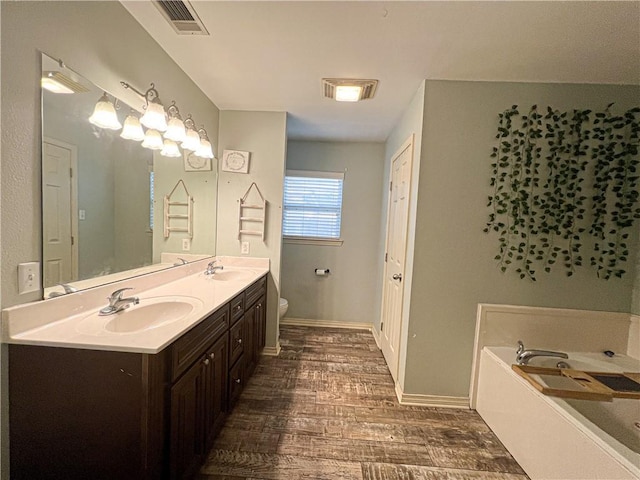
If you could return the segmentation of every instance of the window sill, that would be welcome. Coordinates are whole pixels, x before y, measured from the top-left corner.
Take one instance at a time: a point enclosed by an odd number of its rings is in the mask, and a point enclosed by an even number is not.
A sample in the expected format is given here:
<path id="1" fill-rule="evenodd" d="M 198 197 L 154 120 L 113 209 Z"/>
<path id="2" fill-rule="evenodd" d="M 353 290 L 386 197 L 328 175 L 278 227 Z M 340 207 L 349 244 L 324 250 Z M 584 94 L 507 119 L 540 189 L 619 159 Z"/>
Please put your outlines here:
<path id="1" fill-rule="evenodd" d="M 340 246 L 343 244 L 343 240 L 339 239 L 325 239 L 321 238 L 299 237 L 286 237 L 286 236 L 282 238 L 284 243 L 293 244 L 315 245 L 320 246 Z"/>

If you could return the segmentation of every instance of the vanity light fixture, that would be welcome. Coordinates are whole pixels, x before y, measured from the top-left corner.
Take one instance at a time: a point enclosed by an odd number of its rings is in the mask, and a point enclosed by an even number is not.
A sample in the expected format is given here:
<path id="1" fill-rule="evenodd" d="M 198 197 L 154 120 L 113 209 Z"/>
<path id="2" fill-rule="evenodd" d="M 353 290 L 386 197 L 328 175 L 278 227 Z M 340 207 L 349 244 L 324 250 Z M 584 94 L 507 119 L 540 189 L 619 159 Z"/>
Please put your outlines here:
<path id="1" fill-rule="evenodd" d="M 168 124 L 167 129 L 163 136 L 167 139 L 171 140 L 175 142 L 182 143 L 186 138 L 186 131 L 184 122 L 183 122 L 178 109 L 174 100 L 171 105 L 167 109 L 168 114 L 170 118 Z"/>
<path id="2" fill-rule="evenodd" d="M 185 150 L 196 152 L 201 146 L 200 136 L 195 128 L 195 123 L 190 114 L 184 122 L 186 129 L 186 137 L 180 146 Z"/>
<path id="3" fill-rule="evenodd" d="M 168 139 L 164 139 L 163 147 L 160 153 L 164 156 L 169 157 L 175 158 L 182 157 L 182 155 L 175 141 Z"/>
<path id="4" fill-rule="evenodd" d="M 140 121 L 136 114 L 132 112 L 125 118 L 123 129 L 120 135 L 121 138 L 130 140 L 139 141 L 143 141 L 145 137 L 145 134 L 140 123 Z"/>
<path id="5" fill-rule="evenodd" d="M 153 82 L 150 87 L 144 94 L 125 82 L 121 81 L 122 86 L 133 91 L 145 99 L 146 103 L 144 107 L 145 112 L 140 119 L 141 124 L 148 128 L 162 132 L 167 131 L 167 116 L 164 107 L 159 99 L 159 95 Z"/>
<path id="6" fill-rule="evenodd" d="M 96 104 L 93 113 L 89 119 L 89 122 L 98 127 L 105 129 L 119 130 L 123 125 L 118 120 L 116 112 L 116 106 L 111 101 L 105 91 Z"/>
<path id="7" fill-rule="evenodd" d="M 198 149 L 194 152 L 196 156 L 203 158 L 210 159 L 215 158 L 213 153 L 212 146 L 208 138 L 206 130 L 202 126 L 198 131 L 200 138 L 200 145 Z"/>
<path id="8" fill-rule="evenodd" d="M 144 139 L 142 143 L 142 147 L 147 148 L 153 150 L 163 150 L 164 146 L 163 140 L 161 134 L 157 130 L 153 129 L 148 129 L 145 134 Z"/>

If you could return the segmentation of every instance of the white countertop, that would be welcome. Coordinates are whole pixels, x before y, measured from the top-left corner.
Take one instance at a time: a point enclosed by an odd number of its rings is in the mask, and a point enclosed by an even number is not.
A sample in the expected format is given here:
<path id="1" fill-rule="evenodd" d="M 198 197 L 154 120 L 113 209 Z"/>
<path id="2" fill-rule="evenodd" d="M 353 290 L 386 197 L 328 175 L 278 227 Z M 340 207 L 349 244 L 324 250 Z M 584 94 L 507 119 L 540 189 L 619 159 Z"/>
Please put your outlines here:
<path id="1" fill-rule="evenodd" d="M 48 300 L 8 308 L 2 312 L 2 341 L 6 343 L 142 353 L 158 353 L 171 343 L 269 271 L 269 259 L 218 257 L 219 263 L 225 266 L 218 277 L 204 275 L 204 270 L 209 259 L 109 285 Z M 112 291 L 124 287 L 134 288 L 124 296 L 137 296 L 141 303 L 130 307 L 129 312 L 159 301 L 186 300 L 195 306 L 191 312 L 179 320 L 163 323 L 145 330 L 121 333 L 109 331 L 101 327 L 119 315 L 125 316 L 127 312 L 106 316 L 96 316 L 97 311 L 108 303 L 104 300 Z M 237 271 L 239 279 L 225 279 L 224 273 Z"/>

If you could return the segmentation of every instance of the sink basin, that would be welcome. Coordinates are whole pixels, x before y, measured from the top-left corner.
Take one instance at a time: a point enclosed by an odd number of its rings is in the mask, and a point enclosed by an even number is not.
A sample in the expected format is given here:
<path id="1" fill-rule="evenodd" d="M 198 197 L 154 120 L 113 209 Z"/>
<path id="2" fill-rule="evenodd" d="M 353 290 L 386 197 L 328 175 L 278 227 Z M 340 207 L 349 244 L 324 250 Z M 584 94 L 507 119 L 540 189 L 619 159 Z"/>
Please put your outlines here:
<path id="1" fill-rule="evenodd" d="M 204 305 L 198 298 L 182 296 L 170 296 L 168 297 L 141 298 L 140 303 L 116 314 L 103 316 L 97 311 L 86 316 L 79 324 L 77 330 L 82 333 L 95 334 L 107 334 L 111 333 L 120 334 L 135 333 L 156 328 L 181 320 Z"/>
<path id="2" fill-rule="evenodd" d="M 209 276 L 212 280 L 217 281 L 224 281 L 226 282 L 247 280 L 256 275 L 255 271 L 251 270 L 227 269 L 216 271 L 214 275 Z"/>

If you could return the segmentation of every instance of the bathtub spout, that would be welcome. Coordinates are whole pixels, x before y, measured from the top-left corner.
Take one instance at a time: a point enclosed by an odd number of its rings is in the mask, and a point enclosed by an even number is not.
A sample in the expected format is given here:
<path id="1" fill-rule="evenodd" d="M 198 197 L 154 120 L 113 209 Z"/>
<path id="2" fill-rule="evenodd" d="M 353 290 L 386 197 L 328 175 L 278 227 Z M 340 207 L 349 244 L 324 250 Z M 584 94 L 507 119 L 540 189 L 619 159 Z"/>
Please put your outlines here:
<path id="1" fill-rule="evenodd" d="M 557 358 L 568 359 L 567 353 L 554 351 L 533 349 L 527 350 L 521 341 L 518 341 L 518 348 L 516 352 L 516 363 L 519 365 L 527 365 L 532 358 L 541 356 L 546 357 L 552 357 Z"/>

